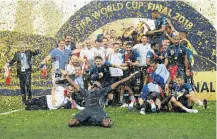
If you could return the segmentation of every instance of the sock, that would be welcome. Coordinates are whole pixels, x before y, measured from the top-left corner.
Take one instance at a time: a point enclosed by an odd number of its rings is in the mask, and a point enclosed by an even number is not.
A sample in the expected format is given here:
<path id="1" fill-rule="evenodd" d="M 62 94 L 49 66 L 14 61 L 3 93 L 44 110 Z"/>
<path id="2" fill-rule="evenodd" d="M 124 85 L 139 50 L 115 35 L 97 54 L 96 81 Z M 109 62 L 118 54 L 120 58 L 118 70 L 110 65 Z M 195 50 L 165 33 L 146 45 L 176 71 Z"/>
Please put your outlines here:
<path id="1" fill-rule="evenodd" d="M 199 100 L 198 103 L 199 106 L 203 106 L 203 102 Z"/>
<path id="2" fill-rule="evenodd" d="M 73 109 L 76 109 L 76 103 L 73 99 L 72 102 L 71 108 Z"/>
<path id="3" fill-rule="evenodd" d="M 84 110 L 84 107 L 79 106 L 81 105 L 76 104 L 76 108 L 79 110 Z"/>
<path id="4" fill-rule="evenodd" d="M 123 102 L 123 96 L 120 96 L 120 102 Z"/>
<path id="5" fill-rule="evenodd" d="M 151 110 L 152 109 L 156 111 L 156 106 L 153 100 L 150 100 L 149 102 L 151 106 Z"/>
<path id="6" fill-rule="evenodd" d="M 134 102 L 132 103 L 136 102 L 136 100 L 134 96 L 130 96 L 131 103 Z"/>
<path id="7" fill-rule="evenodd" d="M 185 111 L 190 113 L 191 111 L 192 110 L 185 107 L 181 108 L 184 110 L 185 110 Z"/>
<path id="8" fill-rule="evenodd" d="M 130 107 L 134 107 L 133 106 L 136 100 L 134 96 L 130 96 L 131 103 L 129 105 Z"/>

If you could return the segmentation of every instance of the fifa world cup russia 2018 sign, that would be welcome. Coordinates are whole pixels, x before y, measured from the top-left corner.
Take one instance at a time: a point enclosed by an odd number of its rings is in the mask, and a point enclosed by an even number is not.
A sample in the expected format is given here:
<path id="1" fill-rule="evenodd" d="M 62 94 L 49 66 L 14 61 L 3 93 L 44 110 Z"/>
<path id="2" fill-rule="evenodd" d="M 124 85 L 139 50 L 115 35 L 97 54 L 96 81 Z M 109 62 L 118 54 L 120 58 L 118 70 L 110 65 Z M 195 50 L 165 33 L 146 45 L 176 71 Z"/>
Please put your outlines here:
<path id="1" fill-rule="evenodd" d="M 188 5 L 183 2 L 179 1 L 116 1 L 92 1 L 77 11 L 62 27 L 57 34 L 57 37 L 60 37 L 66 32 L 70 33 L 74 37 L 76 41 L 83 41 L 91 34 L 96 30 L 101 27 L 108 23 L 118 20 L 128 18 L 147 18 L 151 19 L 151 11 L 156 9 L 166 16 L 170 20 L 177 31 L 183 31 L 183 30 L 187 32 L 187 38 L 191 43 L 197 53 L 194 57 L 195 61 L 194 68 L 195 71 L 206 71 L 215 70 L 216 62 L 216 31 L 215 29 L 204 16 Z"/>

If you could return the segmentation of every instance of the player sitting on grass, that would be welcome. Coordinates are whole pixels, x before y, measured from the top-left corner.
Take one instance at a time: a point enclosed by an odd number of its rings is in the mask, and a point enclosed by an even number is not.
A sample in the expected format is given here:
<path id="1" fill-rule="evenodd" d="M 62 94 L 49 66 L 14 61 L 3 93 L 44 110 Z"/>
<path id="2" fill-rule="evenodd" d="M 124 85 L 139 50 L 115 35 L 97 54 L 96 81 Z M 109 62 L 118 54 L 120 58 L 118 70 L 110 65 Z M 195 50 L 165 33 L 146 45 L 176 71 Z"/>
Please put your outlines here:
<path id="1" fill-rule="evenodd" d="M 70 76 L 66 76 L 67 81 L 76 88 L 76 90 L 80 92 L 82 94 L 81 95 L 85 96 L 85 109 L 79 113 L 77 114 L 69 121 L 68 126 L 71 127 L 77 126 L 78 124 L 87 125 L 100 125 L 103 127 L 111 127 L 112 123 L 112 122 L 111 118 L 107 117 L 107 115 L 104 110 L 104 106 L 106 97 L 109 92 L 114 89 L 119 85 L 131 79 L 134 75 L 138 73 L 139 72 L 135 72 L 135 73 L 130 75 L 130 76 L 123 79 L 119 81 L 114 83 L 108 87 L 106 87 L 102 88 L 101 84 L 98 82 L 97 81 L 93 83 L 92 90 L 86 90 L 81 88 L 68 77 Z"/>
<path id="2" fill-rule="evenodd" d="M 177 85 L 176 83 L 173 87 L 173 91 L 174 91 L 173 95 L 168 96 L 164 101 L 163 99 L 162 105 L 165 105 L 170 101 L 172 105 L 173 111 L 178 112 L 184 112 L 197 113 L 198 111 L 199 110 L 194 110 L 192 109 L 193 105 L 193 103 L 198 104 L 200 105 L 198 106 L 204 106 L 205 110 L 207 107 L 207 103 L 205 99 L 204 102 L 200 101 L 199 99 L 195 97 L 195 93 L 192 89 L 190 85 L 191 84 L 184 83 L 184 78 L 181 76 L 177 76 L 176 79 Z M 182 109 L 184 108 L 176 104 L 174 106 L 174 102 L 177 101 L 178 101 L 186 108 L 188 109 Z M 190 108 L 190 112 L 189 110 Z"/>
<path id="3" fill-rule="evenodd" d="M 204 99 L 204 102 L 203 102 L 197 98 L 196 97 L 195 93 L 192 88 L 190 84 L 184 82 L 184 77 L 180 76 L 176 77 L 176 80 L 177 84 L 174 84 L 172 88 L 173 88 L 174 93 L 173 93 L 177 99 L 178 100 L 185 106 L 191 108 L 192 108 L 193 104 L 194 102 L 194 104 L 198 104 L 199 106 L 203 106 L 206 110 L 207 106 L 207 104 Z"/>
<path id="4" fill-rule="evenodd" d="M 187 105 L 185 101 L 179 99 L 172 95 L 170 95 L 161 102 L 161 106 L 163 107 L 169 103 L 170 101 L 172 104 L 172 105 L 175 110 L 175 111 L 180 112 L 197 113 L 198 113 L 198 110 L 193 109 Z M 148 107 L 149 106 L 144 103 L 144 99 L 141 99 L 144 97 L 140 97 L 142 98 L 139 98 L 139 104 L 140 114 L 145 114 L 145 112 L 147 111 Z M 149 92 L 147 98 L 147 100 L 157 100 L 155 99 L 159 96 L 159 92 L 156 92 L 152 90 L 152 92 Z M 156 107 L 153 101 L 152 103 L 151 101 L 150 105 L 152 112 L 157 109 L 156 108 Z"/>

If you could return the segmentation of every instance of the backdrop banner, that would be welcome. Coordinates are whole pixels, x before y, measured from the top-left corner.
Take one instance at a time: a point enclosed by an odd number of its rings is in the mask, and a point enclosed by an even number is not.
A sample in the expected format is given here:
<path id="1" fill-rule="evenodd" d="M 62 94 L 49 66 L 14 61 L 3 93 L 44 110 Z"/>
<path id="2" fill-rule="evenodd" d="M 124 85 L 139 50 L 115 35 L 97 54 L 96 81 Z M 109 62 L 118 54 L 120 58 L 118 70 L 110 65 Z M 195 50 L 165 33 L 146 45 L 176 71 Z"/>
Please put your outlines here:
<path id="1" fill-rule="evenodd" d="M 152 29 L 153 27 L 153 20 L 151 16 L 151 12 L 156 9 L 168 19 L 174 27 L 177 32 L 181 31 L 185 31 L 187 34 L 187 38 L 192 45 L 194 52 L 194 64 L 193 68 L 194 72 L 194 80 L 197 92 L 197 96 L 202 99 L 205 98 L 211 100 L 216 100 L 216 31 L 215 29 L 206 18 L 193 8 L 185 3 L 181 1 L 92 1 L 81 8 L 73 15 L 69 19 L 59 30 L 56 35 L 57 38 L 61 38 L 66 33 L 71 34 L 75 41 L 76 42 L 82 42 L 91 36 L 97 35 L 97 30 L 101 29 L 106 25 L 114 26 L 114 23 L 118 25 L 114 27 L 118 29 L 117 32 L 127 26 L 127 22 L 125 25 L 121 24 L 123 21 L 127 21 L 128 23 L 133 22 L 137 19 L 140 20 L 146 21 Z M 51 85 L 50 78 L 45 80 L 38 77 L 38 75 L 34 75 L 37 77 L 33 77 L 33 91 L 32 89 L 33 94 L 38 95 L 50 93 L 50 89 Z M 5 86 L 3 81 L 0 82 L 0 95 L 16 95 L 20 94 L 19 87 L 19 83 L 17 79 L 12 79 L 12 86 Z M 51 49 L 50 47 L 49 50 L 43 50 L 43 57 L 40 57 L 41 60 Z M 2 54 L 3 58 L 8 55 Z M 54 47 L 54 44 L 49 45 Z M 0 36 L 5 36 L 5 34 L 1 35 Z M 0 76 L 3 76 L 2 72 Z M 48 42 L 53 43 L 53 41 Z"/>

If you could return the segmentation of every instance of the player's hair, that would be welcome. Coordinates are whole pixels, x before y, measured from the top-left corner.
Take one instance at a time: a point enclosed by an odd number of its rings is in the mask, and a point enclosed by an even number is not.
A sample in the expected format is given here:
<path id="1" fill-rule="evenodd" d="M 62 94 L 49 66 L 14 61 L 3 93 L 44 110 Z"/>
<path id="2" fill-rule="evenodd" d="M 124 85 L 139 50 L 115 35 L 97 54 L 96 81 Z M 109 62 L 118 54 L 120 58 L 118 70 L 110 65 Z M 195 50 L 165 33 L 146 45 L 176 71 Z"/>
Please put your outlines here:
<path id="1" fill-rule="evenodd" d="M 141 37 L 141 38 L 145 36 L 146 37 L 148 38 L 147 35 L 143 34 Z"/>
<path id="2" fill-rule="evenodd" d="M 152 11 L 152 13 L 159 13 L 159 11 L 155 9 L 155 10 Z"/>
<path id="3" fill-rule="evenodd" d="M 180 78 L 180 79 L 184 80 L 184 76 L 179 74 L 178 75 L 177 73 L 176 78 Z"/>
<path id="4" fill-rule="evenodd" d="M 95 42 L 95 43 L 98 42 L 100 43 L 102 41 L 100 39 L 96 39 Z"/>
<path id="5" fill-rule="evenodd" d="M 59 39 L 58 42 L 59 43 L 62 41 L 66 42 L 65 41 L 64 39 Z"/>
<path id="6" fill-rule="evenodd" d="M 135 44 L 131 41 L 128 41 L 126 44 L 126 46 L 131 46 L 131 47 Z"/>
<path id="7" fill-rule="evenodd" d="M 117 43 L 113 43 L 113 46 L 118 45 L 119 47 L 120 44 L 116 42 Z"/>
<path id="8" fill-rule="evenodd" d="M 166 28 L 168 28 L 172 29 L 173 28 L 169 25 L 167 25 Z"/>
<path id="9" fill-rule="evenodd" d="M 103 60 L 101 56 L 97 56 L 93 59 L 96 60 L 98 59 Z"/>
<path id="10" fill-rule="evenodd" d="M 182 45 L 186 47 L 188 43 L 186 40 L 183 40 L 179 43 Z"/>
<path id="11" fill-rule="evenodd" d="M 187 34 L 187 32 L 183 30 L 179 32 L 182 33 Z"/>
<path id="12" fill-rule="evenodd" d="M 152 44 L 151 42 L 151 48 L 155 47 L 157 43 L 153 42 Z"/>
<path id="13" fill-rule="evenodd" d="M 108 41 L 108 38 L 104 37 L 103 36 L 102 40 L 105 39 Z"/>
<path id="14" fill-rule="evenodd" d="M 79 65 L 78 65 L 73 68 L 79 68 L 81 71 L 82 69 L 83 68 Z"/>
<path id="15" fill-rule="evenodd" d="M 151 59 L 150 62 L 150 64 L 157 64 L 159 61 L 156 59 Z"/>
<path id="16" fill-rule="evenodd" d="M 109 30 L 111 31 L 109 32 L 114 31 L 116 32 L 116 30 L 112 29 L 113 30 Z"/>
<path id="17" fill-rule="evenodd" d="M 185 31 L 181 31 L 178 33 L 184 33 L 185 36 L 187 36 L 187 32 Z"/>

